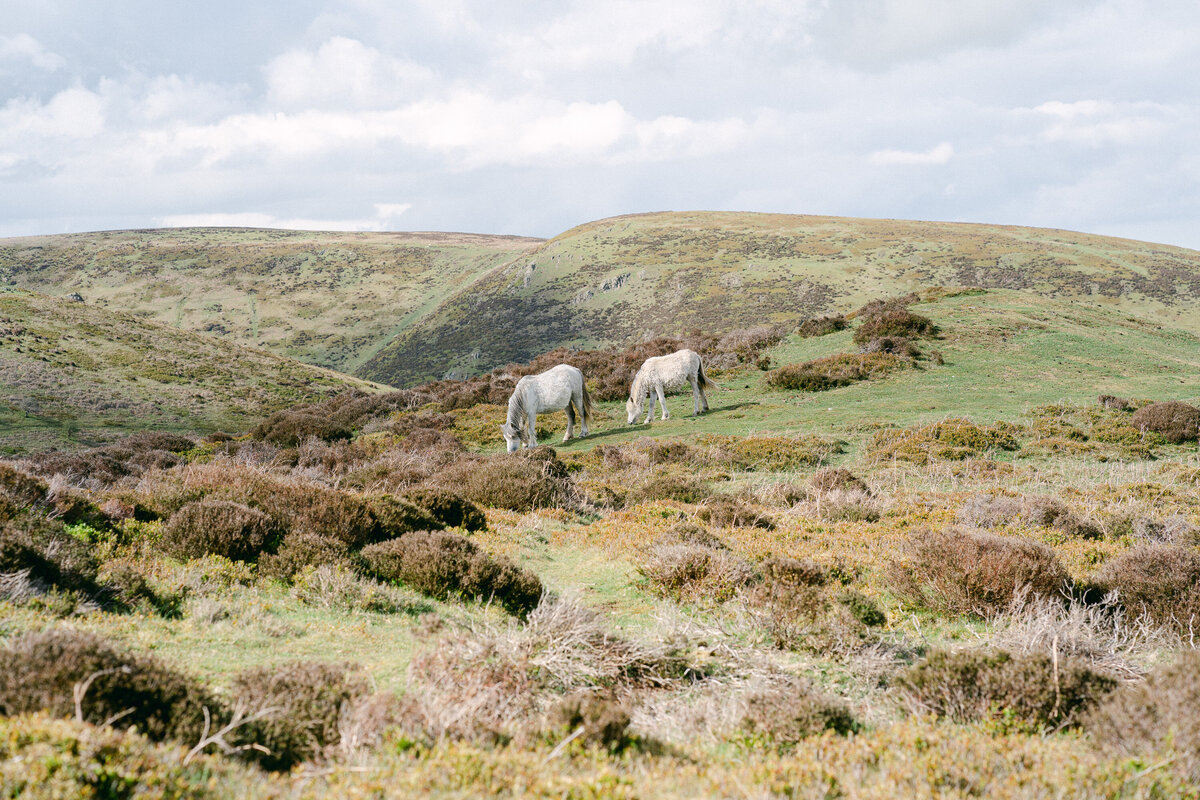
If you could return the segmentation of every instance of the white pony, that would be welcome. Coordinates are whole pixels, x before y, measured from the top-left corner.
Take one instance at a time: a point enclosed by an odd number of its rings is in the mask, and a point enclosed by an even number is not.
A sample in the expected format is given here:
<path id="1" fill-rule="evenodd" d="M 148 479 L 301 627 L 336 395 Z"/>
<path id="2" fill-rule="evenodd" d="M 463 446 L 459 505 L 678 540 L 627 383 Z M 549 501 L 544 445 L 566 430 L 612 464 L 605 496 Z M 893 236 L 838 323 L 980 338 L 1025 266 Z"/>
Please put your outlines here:
<path id="1" fill-rule="evenodd" d="M 592 412 L 592 405 L 581 371 L 573 366 L 560 364 L 540 374 L 523 376 L 517 383 L 508 404 L 507 422 L 499 426 L 507 444 L 507 452 L 514 452 L 522 446 L 536 447 L 535 427 L 537 414 L 544 411 L 552 411 L 565 408 L 567 417 L 567 428 L 564 442 L 572 438 L 576 414 L 581 420 L 583 437 L 588 436 L 588 425 Z"/>
<path id="2" fill-rule="evenodd" d="M 634 377 L 626 407 L 628 416 L 627 423 L 632 425 L 640 415 L 646 398 L 650 400 L 645 421 L 648 425 L 654 412 L 656 396 L 662 408 L 662 420 L 670 417 L 665 401 L 664 391 L 688 383 L 692 385 L 694 415 L 709 411 L 709 407 L 705 391 L 707 387 L 720 388 L 705 376 L 700 356 L 692 350 L 684 349 L 669 355 L 648 358 Z"/>

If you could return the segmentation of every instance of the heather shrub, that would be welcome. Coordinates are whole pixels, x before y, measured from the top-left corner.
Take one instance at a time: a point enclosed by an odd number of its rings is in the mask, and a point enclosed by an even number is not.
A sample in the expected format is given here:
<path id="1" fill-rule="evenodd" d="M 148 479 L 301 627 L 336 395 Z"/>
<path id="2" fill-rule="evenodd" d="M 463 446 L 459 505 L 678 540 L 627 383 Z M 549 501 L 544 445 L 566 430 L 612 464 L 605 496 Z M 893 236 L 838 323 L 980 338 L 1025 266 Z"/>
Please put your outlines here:
<path id="1" fill-rule="evenodd" d="M 459 527 L 471 532 L 487 530 L 486 517 L 477 505 L 452 491 L 430 487 L 410 490 L 403 495 L 404 499 L 426 510 L 445 527 Z"/>
<path id="2" fill-rule="evenodd" d="M 1129 399 L 1111 395 L 1103 394 L 1098 397 L 1098 402 L 1100 406 L 1106 409 L 1118 411 L 1131 412 L 1137 410 L 1138 404 Z"/>
<path id="3" fill-rule="evenodd" d="M 765 631 L 778 648 L 792 647 L 805 642 L 815 631 L 828 606 L 828 598 L 825 588 L 830 578 L 824 569 L 812 561 L 781 556 L 767 559 L 760 566 L 761 580 L 747 589 L 743 597 L 752 620 Z"/>
<path id="4" fill-rule="evenodd" d="M 320 564 L 307 566 L 293 576 L 292 595 L 307 605 L 345 612 L 365 612 L 383 614 L 405 613 L 411 616 L 432 613 L 435 609 L 427 600 L 411 590 L 364 577 L 342 564 Z"/>
<path id="5" fill-rule="evenodd" d="M 162 545 L 168 553 L 182 560 L 208 555 L 220 555 L 232 560 L 253 561 L 265 550 L 273 549 L 280 535 L 278 528 L 267 514 L 239 503 L 209 498 L 185 505 L 172 516 L 162 530 Z"/>
<path id="6" fill-rule="evenodd" d="M 1170 545 L 1142 545 L 1126 552 L 1106 563 L 1091 581 L 1106 592 L 1115 592 L 1119 603 L 1132 615 L 1146 615 L 1157 624 L 1187 632 L 1200 628 L 1200 551 L 1193 547 Z"/>
<path id="7" fill-rule="evenodd" d="M 824 695 L 798 679 L 791 680 L 751 692 L 745 697 L 745 710 L 740 726 L 745 736 L 782 748 L 788 748 L 809 737 L 828 731 L 843 735 L 855 732 L 861 728 L 844 702 Z"/>
<path id="8" fill-rule="evenodd" d="M 880 336 L 871 339 L 861 344 L 859 352 L 864 354 L 877 353 L 885 353 L 911 360 L 915 360 L 921 356 L 921 352 L 918 346 L 909 339 L 901 336 Z"/>
<path id="9" fill-rule="evenodd" d="M 991 615 L 1004 611 L 1016 598 L 1026 592 L 1035 597 L 1057 597 L 1069 584 L 1069 576 L 1052 549 L 1043 544 L 1022 538 L 1000 536 L 982 531 L 950 529 L 943 531 L 926 530 L 915 535 L 902 545 L 898 554 L 888 566 L 887 577 L 892 590 L 901 598 L 909 603 L 945 613 Z"/>
<path id="10" fill-rule="evenodd" d="M 702 502 L 713 496 L 712 492 L 704 482 L 694 477 L 672 473 L 659 473 L 643 480 L 629 490 L 625 497 L 625 505 L 666 500 L 692 504 Z"/>
<path id="11" fill-rule="evenodd" d="M 1175 661 L 1150 673 L 1144 682 L 1126 684 L 1110 694 L 1087 715 L 1084 722 L 1086 728 L 1103 749 L 1123 758 L 1138 759 L 1144 763 L 1155 762 L 1167 763 L 1194 784 L 1200 784 L 1200 651 L 1186 650 L 1179 653 Z"/>
<path id="12" fill-rule="evenodd" d="M 353 549 L 378 540 L 382 537 L 380 524 L 372 510 L 372 503 L 369 499 L 353 493 L 325 487 L 317 484 L 304 484 L 296 482 L 271 481 L 256 483 L 246 498 L 254 505 L 269 514 L 280 526 L 293 531 L 304 531 L 337 537 Z"/>
<path id="13" fill-rule="evenodd" d="M 800 337 L 807 338 L 821 336 L 846 329 L 849 324 L 844 315 L 839 314 L 804 320 L 797 328 L 796 332 Z"/>
<path id="14" fill-rule="evenodd" d="M 1141 431 L 1150 431 L 1160 434 L 1167 443 L 1179 444 L 1189 441 L 1196 441 L 1200 425 L 1200 409 L 1185 403 L 1174 401 L 1167 401 L 1152 404 L 1139 409 L 1132 415 L 1131 425 Z"/>
<path id="15" fill-rule="evenodd" d="M 582 744 L 598 747 L 613 753 L 619 753 L 639 744 L 638 738 L 629 732 L 631 718 L 628 706 L 615 696 L 598 694 L 594 692 L 579 691 L 565 697 L 553 711 L 552 718 L 556 723 L 549 732 L 557 740 L 574 734 Z"/>
<path id="16" fill-rule="evenodd" d="M 748 563 L 725 550 L 699 544 L 658 544 L 645 553 L 637 567 L 638 571 L 656 593 L 679 602 L 713 601 L 723 602 L 733 597 L 740 588 L 750 583 L 755 578 L 755 572 Z"/>
<path id="17" fill-rule="evenodd" d="M 93 449 L 76 453 L 49 451 L 30 456 L 25 462 L 30 472 L 36 475 L 48 478 L 61 474 L 71 483 L 91 482 L 97 485 L 109 485 L 131 473 L 128 467 L 120 460 L 102 449 Z"/>
<path id="18" fill-rule="evenodd" d="M 860 345 L 881 337 L 914 338 L 924 336 L 935 336 L 938 332 L 938 328 L 930 319 L 901 308 L 894 308 L 867 315 L 860 326 L 853 333 L 853 340 Z"/>
<path id="19" fill-rule="evenodd" d="M 286 581 L 290 580 L 307 568 L 313 568 L 325 565 L 350 569 L 354 564 L 349 546 L 343 541 L 334 537 L 306 531 L 294 531 L 285 535 L 275 553 L 265 553 L 259 557 L 258 566 L 260 573 Z"/>
<path id="20" fill-rule="evenodd" d="M 888 353 L 876 352 L 872 353 L 843 353 L 816 359 L 799 364 L 790 364 L 771 371 L 767 375 L 767 384 L 774 388 L 799 391 L 822 391 L 848 385 L 855 382 L 880 377 L 908 365 L 907 360 Z"/>
<path id="21" fill-rule="evenodd" d="M 313 411 L 288 409 L 276 412 L 250 431 L 250 435 L 255 439 L 266 441 L 284 447 L 294 447 L 310 437 L 326 441 L 349 440 L 353 434 L 351 428 L 331 417 Z"/>
<path id="22" fill-rule="evenodd" d="M 1028 525 L 1054 528 L 1074 538 L 1097 539 L 1102 537 L 1104 531 L 1095 521 L 1081 517 L 1073 512 L 1059 499 L 1046 496 L 1011 497 L 1003 494 L 977 494 L 968 498 L 959 510 L 957 517 L 960 523 L 982 528 L 990 528 L 1019 521 Z"/>
<path id="23" fill-rule="evenodd" d="M 659 544 L 680 544 L 701 546 L 719 550 L 728 549 L 722 540 L 702 525 L 690 520 L 680 520 L 665 531 L 660 538 Z"/>
<path id="24" fill-rule="evenodd" d="M 428 483 L 426 488 L 439 488 L 456 492 L 468 500 L 483 506 L 526 512 L 540 508 L 552 507 L 566 503 L 569 497 L 569 483 L 566 468 L 551 447 L 540 447 L 475 459 L 464 459 L 436 473 Z"/>
<path id="25" fill-rule="evenodd" d="M 122 728 L 131 726 L 155 741 L 170 739 L 191 745 L 198 743 L 203 726 L 203 707 L 207 707 L 215 720 L 222 720 L 227 714 L 220 704 L 199 682 L 170 668 L 153 658 L 123 651 L 95 634 L 63 628 L 20 634 L 0 650 L 0 715 L 5 716 L 42 711 L 57 717 L 75 716 L 74 687 L 92 679 L 80 703 L 84 720 L 98 725 L 114 718 Z"/>
<path id="26" fill-rule="evenodd" d="M 698 516 L 702 521 L 717 527 L 752 527 L 773 530 L 776 526 L 774 520 L 768 515 L 740 498 L 727 495 L 718 495 L 710 498 L 698 511 Z"/>
<path id="27" fill-rule="evenodd" d="M 822 493 L 838 490 L 852 490 L 869 493 L 869 488 L 867 484 L 848 470 L 843 468 L 832 468 L 818 471 L 811 476 L 808 483 L 810 489 L 814 492 Z"/>
<path id="28" fill-rule="evenodd" d="M 47 492 L 47 487 L 44 482 L 25 473 L 5 463 L 0 463 L 0 498 L 7 497 L 9 501 L 18 507 L 30 506 L 40 502 L 45 499 Z"/>
<path id="29" fill-rule="evenodd" d="M 66 532 L 61 522 L 36 516 L 19 516 L 0 524 L 0 575 L 23 575 L 20 595 L 39 596 L 52 589 L 81 593 L 85 596 L 96 597 L 100 588 L 97 583 L 98 565 L 88 544 L 77 539 Z"/>
<path id="30" fill-rule="evenodd" d="M 914 713 L 931 713 L 960 722 L 1003 717 L 1015 718 L 1031 729 L 1057 728 L 1078 723 L 1084 712 L 1118 685 L 1115 679 L 1069 657 L 1055 659 L 1045 654 L 1012 654 L 1002 651 L 936 651 L 895 678 L 893 687 Z"/>
<path id="31" fill-rule="evenodd" d="M 247 735 L 270 752 L 259 757 L 262 765 L 270 769 L 288 769 L 298 763 L 315 759 L 327 749 L 339 743 L 342 715 L 349 708 L 364 701 L 371 694 L 368 679 L 361 669 L 351 664 L 297 661 L 278 665 L 251 668 L 238 673 L 233 679 L 231 693 L 233 700 L 252 713 L 271 710 L 266 716 L 251 724 Z"/>
<path id="32" fill-rule="evenodd" d="M 394 538 L 416 530 L 438 530 L 444 528 L 444 524 L 426 509 L 406 499 L 388 495 L 381 495 L 367 498 L 368 507 L 379 528 L 377 539 L 381 541 Z"/>
<path id="33" fill-rule="evenodd" d="M 444 531 L 433 532 L 418 532 L 363 548 L 362 554 L 371 572 L 381 579 L 399 581 L 429 596 L 440 599 L 455 595 L 485 601 L 493 600 L 510 613 L 524 617 L 539 603 L 543 590 L 541 582 L 534 574 L 503 558 L 492 558 L 468 537 Z"/>

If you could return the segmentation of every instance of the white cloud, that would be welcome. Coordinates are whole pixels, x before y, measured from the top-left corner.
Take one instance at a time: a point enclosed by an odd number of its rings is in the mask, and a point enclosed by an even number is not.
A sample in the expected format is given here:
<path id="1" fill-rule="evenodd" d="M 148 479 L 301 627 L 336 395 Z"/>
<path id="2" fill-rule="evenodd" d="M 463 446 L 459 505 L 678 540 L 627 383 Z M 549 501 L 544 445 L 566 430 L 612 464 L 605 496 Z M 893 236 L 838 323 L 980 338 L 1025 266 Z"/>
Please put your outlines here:
<path id="1" fill-rule="evenodd" d="M 875 151 L 870 154 L 869 160 L 872 164 L 883 165 L 940 165 L 948 163 L 954 155 L 954 148 L 950 142 L 942 142 L 927 151 L 908 151 L 891 149 Z"/>
<path id="2" fill-rule="evenodd" d="M 13 36 L 0 36 L 0 62 L 7 61 L 28 63 L 41 70 L 52 72 L 66 68 L 67 61 L 60 56 L 47 51 L 36 39 L 26 33 Z"/>
<path id="3" fill-rule="evenodd" d="M 82 88 L 72 88 L 57 93 L 45 104 L 33 99 L 12 99 L 0 109 L 0 143 L 7 141 L 16 144 L 28 141 L 28 137 L 41 137 L 71 139 L 86 139 L 98 134 L 104 129 L 104 103 L 99 94 Z"/>
<path id="4" fill-rule="evenodd" d="M 354 39 L 338 36 L 329 39 L 315 51 L 295 49 L 273 59 L 263 68 L 268 87 L 268 100 L 275 106 L 292 109 L 318 107 L 378 108 L 387 106 L 401 99 L 412 97 L 416 90 L 429 84 L 434 75 L 430 69 L 405 59 L 391 57 Z"/>
<path id="5" fill-rule="evenodd" d="M 1174 115 L 1171 109 L 1155 103 L 1114 103 L 1090 99 L 1072 102 L 1048 101 L 1033 109 L 1053 121 L 1041 131 L 1041 137 L 1048 142 L 1062 142 L 1093 147 L 1108 145 L 1127 145 L 1154 139 L 1166 131 L 1172 124 Z"/>
<path id="6" fill-rule="evenodd" d="M 201 213 L 169 215 L 157 218 L 156 223 L 162 227 L 236 227 L 328 231 L 387 231 L 390 223 L 399 213 L 380 213 L 374 218 L 341 219 L 283 218 L 262 212 L 245 212 L 241 213 Z M 377 210 L 382 206 L 399 207 L 392 204 L 376 205 Z"/>

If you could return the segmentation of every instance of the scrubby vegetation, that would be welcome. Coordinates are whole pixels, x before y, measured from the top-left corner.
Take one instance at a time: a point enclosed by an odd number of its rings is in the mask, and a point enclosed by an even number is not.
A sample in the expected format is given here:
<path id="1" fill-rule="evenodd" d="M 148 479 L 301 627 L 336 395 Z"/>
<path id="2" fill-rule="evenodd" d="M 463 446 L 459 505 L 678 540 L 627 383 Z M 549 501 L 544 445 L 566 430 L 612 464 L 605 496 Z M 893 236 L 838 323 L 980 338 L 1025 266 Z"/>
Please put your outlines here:
<path id="1" fill-rule="evenodd" d="M 87 795 L 112 777 L 124 793 L 244 796 L 779 796 L 783 795 L 1173 797 L 1196 791 L 1195 742 L 1188 723 L 1200 714 L 1193 685 L 1200 515 L 1195 447 L 1134 419 L 1153 402 L 1041 392 L 1035 402 L 958 391 L 1006 362 L 985 361 L 1041 319 L 1028 309 L 964 332 L 991 295 L 932 291 L 879 303 L 805 329 L 803 318 L 715 337 L 651 340 L 623 351 L 558 351 L 512 371 L 376 394 L 350 391 L 315 405 L 295 404 L 248 432 L 214 436 L 149 435 L 0 463 L 0 795 L 29 795 L 31 774 L 63 796 Z M 496 432 L 513 376 L 584 354 L 615 399 L 597 403 L 591 438 L 507 455 Z M 710 414 L 624 428 L 621 383 L 645 354 L 684 342 L 701 349 L 719 374 Z M 887 378 L 822 395 L 771 391 L 762 364 L 805 364 L 841 352 L 868 323 L 879 326 L 854 355 L 903 361 Z M 546 441 L 562 432 L 562 415 L 542 415 Z M 1103 384 L 1109 392 L 1151 394 L 1150 390 Z"/>

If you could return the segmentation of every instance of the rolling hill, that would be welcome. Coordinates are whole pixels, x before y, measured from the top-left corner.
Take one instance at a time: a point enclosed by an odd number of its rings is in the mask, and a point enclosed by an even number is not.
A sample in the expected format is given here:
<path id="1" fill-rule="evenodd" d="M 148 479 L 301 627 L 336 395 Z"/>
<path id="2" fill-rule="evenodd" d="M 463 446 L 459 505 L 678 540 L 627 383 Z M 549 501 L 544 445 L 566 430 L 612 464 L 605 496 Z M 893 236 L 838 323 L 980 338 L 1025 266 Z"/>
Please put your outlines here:
<path id="1" fill-rule="evenodd" d="M 0 452 L 10 453 L 94 444 L 125 433 L 146 429 L 197 432 L 245 428 L 275 410 L 298 403 L 320 399 L 353 387 L 374 391 L 382 387 L 266 351 L 146 321 L 127 313 L 20 290 L 0 292 Z"/>
<path id="2" fill-rule="evenodd" d="M 940 285 L 1016 289 L 1048 297 L 1075 298 L 1200 332 L 1200 251 L 1057 230 L 990 225 L 734 213 L 696 212 L 634 215 L 593 222 L 568 231 L 466 286 L 384 346 L 356 374 L 400 386 L 448 374 L 466 374 L 529 357 L 558 345 L 600 346 L 693 329 L 715 332 L 852 308 L 870 299 Z"/>
<path id="3" fill-rule="evenodd" d="M 87 302 L 188 331 L 208 333 L 234 343 L 260 347 L 315 365 L 352 373 L 374 350 L 456 290 L 542 241 L 517 237 L 437 233 L 326 233 L 245 229 L 175 229 L 125 231 L 0 239 L 0 284 L 59 296 L 79 293 Z"/>

